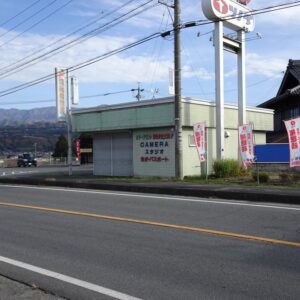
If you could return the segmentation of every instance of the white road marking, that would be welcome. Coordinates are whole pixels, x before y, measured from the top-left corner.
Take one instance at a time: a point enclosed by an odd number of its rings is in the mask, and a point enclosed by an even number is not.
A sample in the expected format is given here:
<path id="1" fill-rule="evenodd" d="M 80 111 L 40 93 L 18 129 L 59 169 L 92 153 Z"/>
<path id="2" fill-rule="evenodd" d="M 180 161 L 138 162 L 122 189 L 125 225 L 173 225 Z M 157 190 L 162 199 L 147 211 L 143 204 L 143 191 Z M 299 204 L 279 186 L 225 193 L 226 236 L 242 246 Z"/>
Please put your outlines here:
<path id="1" fill-rule="evenodd" d="M 300 211 L 300 207 L 290 206 L 275 205 L 261 204 L 255 204 L 237 201 L 233 202 L 228 200 L 229 201 L 222 201 L 214 199 L 212 200 L 199 199 L 187 198 L 174 197 L 162 196 L 156 196 L 152 194 L 147 195 L 143 194 L 135 193 L 120 193 L 104 191 L 82 189 L 66 188 L 41 187 L 20 185 L 16 185 L 0 184 L 0 186 L 4 186 L 8 187 L 29 189 L 46 190 L 65 192 L 69 192 L 89 194 L 96 194 L 105 195 L 133 197 L 154 199 L 167 200 L 188 202 L 192 202 L 214 204 L 228 205 L 239 206 L 254 207 L 263 208 L 285 210 Z"/>
<path id="2" fill-rule="evenodd" d="M 94 284 L 75 278 L 55 272 L 45 269 L 29 264 L 25 263 L 5 257 L 0 256 L 0 262 L 2 262 L 24 269 L 49 277 L 81 287 L 86 289 L 92 291 L 121 300 L 141 300 L 141 299 L 110 289 Z"/>

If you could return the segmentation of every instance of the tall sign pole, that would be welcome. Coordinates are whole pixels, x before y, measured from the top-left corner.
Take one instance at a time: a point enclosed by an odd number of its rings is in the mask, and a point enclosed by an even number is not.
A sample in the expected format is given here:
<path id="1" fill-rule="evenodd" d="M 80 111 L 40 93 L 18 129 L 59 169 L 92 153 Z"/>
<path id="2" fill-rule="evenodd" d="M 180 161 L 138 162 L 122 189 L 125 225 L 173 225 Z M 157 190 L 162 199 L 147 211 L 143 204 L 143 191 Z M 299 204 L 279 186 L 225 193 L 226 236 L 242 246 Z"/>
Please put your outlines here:
<path id="1" fill-rule="evenodd" d="M 245 31 L 241 29 L 238 33 L 238 39 L 240 43 L 239 51 L 237 52 L 238 60 L 238 103 L 239 115 L 238 119 L 239 123 L 239 126 L 246 124 L 246 82 L 245 61 L 245 41 L 244 43 L 245 37 Z"/>
<path id="2" fill-rule="evenodd" d="M 217 151 L 216 155 L 218 160 L 223 159 L 224 155 L 224 63 L 223 40 L 223 21 L 219 21 L 215 23 L 215 33 L 214 35 L 215 39 L 214 44 L 215 42 L 215 71 L 216 93 L 216 147 Z"/>
<path id="3" fill-rule="evenodd" d="M 174 98 L 175 104 L 175 171 L 176 175 L 179 179 L 183 179 L 182 146 L 182 118 L 181 95 L 181 56 L 180 35 L 181 27 L 180 29 L 181 24 L 180 17 L 180 0 L 174 0 L 174 58 L 175 88 L 175 100 Z"/>
<path id="4" fill-rule="evenodd" d="M 215 54 L 216 102 L 216 155 L 217 159 L 221 159 L 225 157 L 224 144 L 224 55 L 223 53 L 224 49 L 237 54 L 238 58 L 238 121 L 240 126 L 246 123 L 246 93 L 245 58 L 245 32 L 253 31 L 255 25 L 253 16 L 250 10 L 246 5 L 251 1 L 249 0 L 224 0 L 220 1 L 212 0 L 202 0 L 202 9 L 205 16 L 209 19 L 215 22 L 215 32 L 214 36 Z M 223 26 L 232 30 L 238 33 L 238 40 L 231 39 L 224 34 Z"/>

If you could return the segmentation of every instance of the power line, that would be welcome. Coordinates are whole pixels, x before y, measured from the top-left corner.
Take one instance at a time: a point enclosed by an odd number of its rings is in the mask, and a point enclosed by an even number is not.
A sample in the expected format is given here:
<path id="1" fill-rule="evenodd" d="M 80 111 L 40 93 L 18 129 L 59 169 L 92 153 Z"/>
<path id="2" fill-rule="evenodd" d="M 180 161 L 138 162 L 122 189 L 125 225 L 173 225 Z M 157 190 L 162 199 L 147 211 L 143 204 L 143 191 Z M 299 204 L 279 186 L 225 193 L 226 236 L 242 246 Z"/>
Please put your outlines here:
<path id="1" fill-rule="evenodd" d="M 157 3 L 151 7 L 145 8 L 141 11 L 138 11 L 133 14 L 131 13 L 141 8 L 154 0 L 148 0 L 147 2 L 142 4 L 134 9 L 111 21 L 71 41 L 61 46 L 55 48 L 30 60 L 27 62 L 23 63 L 16 67 L 12 69 L 0 73 L 0 80 L 14 74 L 27 68 L 38 63 L 39 62 L 31 63 L 42 58 L 49 58 L 62 52 L 93 37 L 94 36 L 124 22 L 125 21 L 157 5 Z"/>
<path id="2" fill-rule="evenodd" d="M 5 25 L 19 16 L 31 8 L 39 2 L 42 0 L 38 0 L 36 1 L 30 5 L 28 6 L 17 14 L 7 20 L 0 24 L 0 28 L 1 27 Z"/>
<path id="3" fill-rule="evenodd" d="M 23 20 L 13 27 L 1 35 L 0 34 L 0 38 L 6 35 L 10 32 L 12 31 L 21 25 L 25 23 L 29 20 L 36 16 L 37 15 L 41 12 L 45 10 L 51 6 L 56 2 L 59 0 L 54 0 L 51 2 L 45 6 L 44 6 L 36 12 Z"/>
<path id="4" fill-rule="evenodd" d="M 0 69 L 0 71 L 6 70 L 10 67 L 11 67 L 15 65 L 19 62 L 24 62 L 24 60 L 36 54 L 40 54 L 41 52 L 42 51 L 54 45 L 55 45 L 71 36 L 76 34 L 81 31 L 89 27 L 95 23 L 115 13 L 128 5 L 135 0 L 131 0 L 117 8 L 104 14 L 103 14 L 102 10 L 100 13 L 100 17 L 96 17 L 93 21 L 89 22 L 83 26 L 78 28 L 70 33 L 58 39 L 44 47 L 39 49 L 24 57 L 11 64 L 5 66 Z"/>
<path id="5" fill-rule="evenodd" d="M 80 99 L 87 99 L 91 98 L 104 97 L 112 95 L 120 94 L 125 93 L 129 93 L 134 91 L 137 89 L 127 89 L 129 90 L 124 90 L 112 92 L 108 92 L 99 94 L 95 94 L 82 96 L 81 95 Z M 54 99 L 46 99 L 44 100 L 37 100 L 25 101 L 7 102 L 1 102 L 0 105 L 4 105 L 19 104 L 24 104 L 43 103 L 51 103 L 57 101 Z"/>
<path id="6" fill-rule="evenodd" d="M 94 58 L 68 68 L 66 68 L 70 71 L 74 71 L 80 69 L 97 62 L 105 59 L 116 54 L 123 52 L 134 47 L 149 41 L 153 39 L 161 36 L 161 33 L 154 33 L 144 38 L 134 42 L 113 50 L 101 55 Z M 55 77 L 55 73 L 53 73 L 37 79 L 20 85 L 14 87 L 3 91 L 0 91 L 0 97 L 4 97 L 5 96 L 16 92 L 27 88 L 47 81 Z"/>
<path id="7" fill-rule="evenodd" d="M 272 12 L 286 9 L 296 7 L 300 5 L 300 1 L 293 1 L 293 2 L 278 4 L 280 5 L 275 5 L 262 8 L 263 9 L 258 9 L 252 10 L 247 13 L 239 14 L 238 15 L 221 18 L 220 20 L 225 21 L 230 20 L 236 19 L 242 17 L 257 15 L 268 13 Z M 203 19 L 201 20 L 193 21 L 185 23 L 186 28 L 187 27 L 200 26 L 211 24 L 216 22 L 219 21 L 218 19 L 208 21 Z"/>
<path id="8" fill-rule="evenodd" d="M 155 33 L 137 41 L 122 47 L 116 49 L 96 57 L 91 59 L 84 62 L 68 68 L 69 71 L 74 71 L 85 67 L 107 58 L 111 56 L 122 52 L 134 47 L 149 41 L 160 36 L 164 37 L 174 31 L 172 30 L 162 33 Z M 52 79 L 56 74 L 50 74 L 35 80 L 14 87 L 0 92 L 0 98 L 5 96 L 19 91 Z M 295 1 L 297 2 L 292 3 L 273 6 L 254 11 L 257 14 L 262 13 L 266 13 L 272 11 L 284 9 L 300 5 L 300 1 Z M 196 24 L 192 26 L 197 26 L 209 24 L 213 23 L 215 21 L 204 22 L 206 23 Z M 191 22 L 186 23 L 182 24 L 182 28 L 189 28 Z M 238 18 L 236 17 L 231 17 L 231 19 Z M 184 26 L 188 24 L 189 26 Z M 288 6 L 290 7 L 285 7 Z"/>
<path id="9" fill-rule="evenodd" d="M 37 26 L 55 14 L 59 11 L 61 10 L 72 2 L 74 0 L 69 0 L 68 2 L 59 7 L 55 10 L 32 25 L 25 30 L 20 33 L 14 37 L 8 40 L 2 44 L 0 44 L 0 47 L 2 47 L 17 39 L 19 37 L 33 28 Z"/>

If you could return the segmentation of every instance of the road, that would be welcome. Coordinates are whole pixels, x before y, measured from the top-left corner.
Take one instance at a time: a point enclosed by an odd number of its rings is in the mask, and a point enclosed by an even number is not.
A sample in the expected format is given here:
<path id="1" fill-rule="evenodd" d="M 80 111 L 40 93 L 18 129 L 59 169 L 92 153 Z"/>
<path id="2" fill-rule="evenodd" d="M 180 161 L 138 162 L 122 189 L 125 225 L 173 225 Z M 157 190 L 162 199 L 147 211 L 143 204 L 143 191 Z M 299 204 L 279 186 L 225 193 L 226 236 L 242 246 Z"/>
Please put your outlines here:
<path id="1" fill-rule="evenodd" d="M 68 299 L 248 299 L 300 299 L 300 206 L 295 206 L 249 203 L 190 198 L 85 190 L 0 185 L 0 274 L 37 286 Z"/>
<path id="2" fill-rule="evenodd" d="M 28 176 L 41 174 L 49 174 L 53 173 L 58 174 L 68 174 L 68 167 L 64 165 L 40 165 L 42 166 L 34 167 L 20 167 L 0 168 L 0 177 L 13 177 Z M 92 173 L 92 165 L 83 165 L 79 166 L 75 165 L 72 168 L 72 170 L 75 175 L 78 173 L 91 175 Z"/>

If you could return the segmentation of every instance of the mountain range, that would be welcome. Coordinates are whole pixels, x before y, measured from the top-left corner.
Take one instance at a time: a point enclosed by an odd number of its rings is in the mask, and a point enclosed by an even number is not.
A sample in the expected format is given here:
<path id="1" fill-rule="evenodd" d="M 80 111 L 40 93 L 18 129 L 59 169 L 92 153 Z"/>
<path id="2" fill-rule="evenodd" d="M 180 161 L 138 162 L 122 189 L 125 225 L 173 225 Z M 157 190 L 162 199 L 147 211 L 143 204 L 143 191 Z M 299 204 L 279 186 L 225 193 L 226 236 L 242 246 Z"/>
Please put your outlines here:
<path id="1" fill-rule="evenodd" d="M 48 122 L 52 123 L 56 122 L 56 108 L 54 107 L 46 107 L 44 108 L 36 108 L 27 110 L 13 109 L 0 109 L 0 127 L 4 127 L 10 125 L 31 124 L 37 122 Z"/>
<path id="2" fill-rule="evenodd" d="M 34 148 L 40 153 L 46 153 L 53 152 L 56 143 L 60 135 L 66 135 L 66 123 L 56 123 L 56 107 L 47 107 L 45 108 L 36 108 L 27 110 L 13 109 L 0 109 L 0 156 L 5 156 L 9 154 L 15 154 L 25 152 L 32 152 Z"/>

